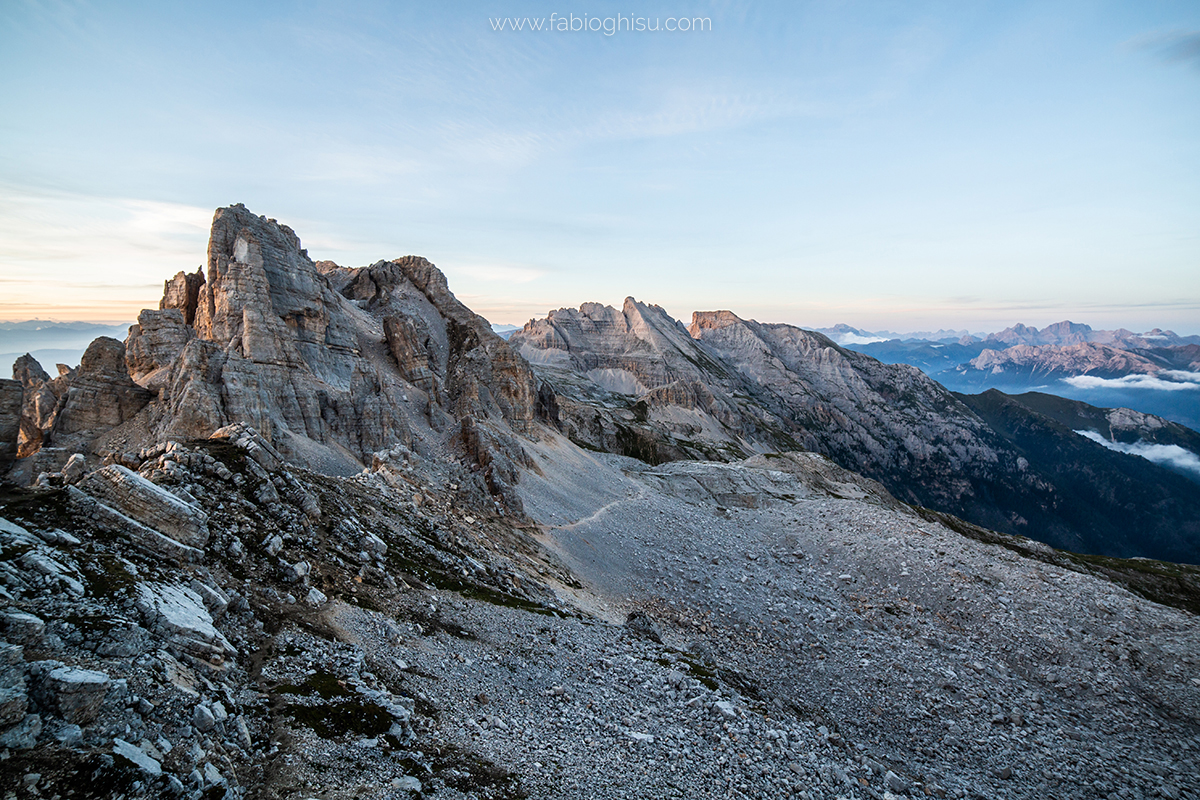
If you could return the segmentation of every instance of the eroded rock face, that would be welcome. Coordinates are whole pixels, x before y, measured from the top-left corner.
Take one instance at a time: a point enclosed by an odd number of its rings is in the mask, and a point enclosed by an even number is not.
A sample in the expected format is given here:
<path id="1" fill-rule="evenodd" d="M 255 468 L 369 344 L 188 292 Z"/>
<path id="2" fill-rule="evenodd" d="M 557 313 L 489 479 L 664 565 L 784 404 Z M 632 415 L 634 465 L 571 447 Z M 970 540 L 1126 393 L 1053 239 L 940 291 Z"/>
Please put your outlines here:
<path id="1" fill-rule="evenodd" d="M 561 309 L 551 312 L 545 320 L 534 320 L 510 336 L 509 342 L 528 358 L 541 363 L 568 363 L 577 371 L 587 373 L 598 370 L 615 371 L 609 378 L 615 382 L 621 379 L 618 371 L 632 378 L 638 394 L 673 381 L 695 377 L 696 369 L 688 359 L 696 357 L 696 346 L 685 328 L 657 306 L 648 306 L 628 297 L 621 310 L 595 303 L 585 303 L 578 309 Z"/>
<path id="2" fill-rule="evenodd" d="M 19 381 L 0 379 L 0 470 L 4 469 L 17 457 L 22 418 L 22 404 L 24 388 Z"/>
<path id="3" fill-rule="evenodd" d="M 131 419 L 147 405 L 151 398 L 151 393 L 134 383 L 126 369 L 124 344 L 108 337 L 101 337 L 92 342 L 82 357 L 80 367 L 60 401 L 61 406 L 55 417 L 49 437 L 55 446 L 64 447 L 91 440 Z"/>
<path id="4" fill-rule="evenodd" d="M 430 368 L 429 336 L 421 334 L 410 319 L 402 316 L 388 316 L 383 319 L 383 326 L 389 350 L 401 372 L 409 382 L 418 387 L 440 402 L 440 392 L 433 372 Z"/>
<path id="5" fill-rule="evenodd" d="M 13 379 L 22 385 L 23 395 L 20 413 L 20 427 L 17 442 L 16 458 L 24 458 L 36 452 L 41 446 L 52 426 L 59 407 L 59 400 L 64 396 L 75 371 L 60 364 L 59 377 L 52 380 L 37 360 L 28 353 L 17 359 L 13 366 Z"/>
<path id="6" fill-rule="evenodd" d="M 449 290 L 445 276 L 425 258 L 410 256 L 355 270 L 335 269 L 327 273 L 342 294 L 382 320 L 389 350 L 402 372 L 406 373 L 446 411 L 458 417 L 499 418 L 518 431 L 528 430 L 536 417 L 538 384 L 524 360 L 517 356 L 507 342 L 493 332 L 489 323 L 457 300 Z"/>
<path id="7" fill-rule="evenodd" d="M 130 377 L 138 384 L 152 391 L 157 391 L 165 386 L 172 365 L 188 342 L 195 337 L 195 331 L 187 324 L 183 311 L 177 308 L 168 308 L 164 310 L 143 310 L 139 315 L 137 324 L 131 327 L 125 343 L 126 351 L 125 360 Z"/>
<path id="8" fill-rule="evenodd" d="M 164 282 L 164 295 L 159 305 L 160 310 L 168 310 L 173 309 L 179 311 L 185 323 L 190 326 L 194 322 L 199 300 L 200 291 L 206 281 L 202 269 L 198 269 L 196 273 L 188 274 L 181 271 L 170 280 Z"/>
<path id="9" fill-rule="evenodd" d="M 498 477 L 485 481 L 515 502 L 515 496 L 503 489 L 516 473 L 499 466 L 523 461 L 515 434 L 531 431 L 539 409 L 539 385 L 525 361 L 450 292 L 444 276 L 426 259 L 411 256 L 360 268 L 342 268 L 331 262 L 313 263 L 291 228 L 236 205 L 215 212 L 204 272 L 178 274 L 166 283 L 158 310 L 143 310 L 124 344 L 106 338 L 94 342 L 78 373 L 51 380 L 32 359 L 18 365 L 24 396 L 20 436 L 28 455 L 47 444 L 67 454 L 99 446 L 116 460 L 134 444 L 203 438 L 231 425 L 250 426 L 285 458 L 331 474 L 354 474 L 377 452 L 399 445 L 447 454 L 447 446 L 458 459 Z M 132 420 L 153 398 L 155 405 L 134 424 L 109 433 Z M 462 436 L 463 424 L 479 435 Z"/>
<path id="10" fill-rule="evenodd" d="M 526 363 L 476 315 L 450 294 L 444 276 L 424 258 L 408 257 L 354 269 L 311 260 L 292 229 L 236 206 L 215 212 L 205 280 L 181 274 L 167 284 L 161 310 L 143 312 L 128 341 L 127 362 L 132 378 L 160 395 L 155 434 L 160 439 L 203 438 L 236 423 L 252 427 L 286 458 L 334 474 L 357 472 L 373 453 L 396 446 L 456 447 L 460 457 L 480 469 L 478 455 L 459 434 L 463 419 L 485 431 L 474 439 L 505 450 L 497 465 L 521 456 L 511 430 L 529 431 L 537 414 L 538 385 Z M 196 294 L 194 318 L 189 319 L 188 291 Z"/>
<path id="11" fill-rule="evenodd" d="M 509 344 L 534 366 L 553 394 L 540 400 L 548 419 L 575 441 L 656 463 L 681 458 L 741 458 L 753 451 L 753 440 L 771 441 L 766 450 L 794 449 L 796 445 L 781 432 L 787 426 L 758 405 L 750 416 L 740 411 L 734 394 L 748 395 L 756 389 L 725 365 L 659 306 L 642 304 L 630 296 L 621 310 L 589 302 L 577 310 L 559 309 L 543 320 L 535 320 L 510 336 Z M 768 420 L 766 424 L 750 423 L 755 416 Z"/>
<path id="12" fill-rule="evenodd" d="M 27 387 L 44 384 L 50 381 L 50 377 L 35 358 L 27 353 L 14 361 L 12 378 Z"/>

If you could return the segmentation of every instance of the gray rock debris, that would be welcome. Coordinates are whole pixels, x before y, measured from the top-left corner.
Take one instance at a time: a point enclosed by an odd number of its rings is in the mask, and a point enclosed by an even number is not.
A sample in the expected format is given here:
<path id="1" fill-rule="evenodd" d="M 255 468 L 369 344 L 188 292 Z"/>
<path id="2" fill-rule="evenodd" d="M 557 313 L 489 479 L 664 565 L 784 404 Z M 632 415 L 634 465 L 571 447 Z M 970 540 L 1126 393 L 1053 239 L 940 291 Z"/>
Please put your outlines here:
<path id="1" fill-rule="evenodd" d="M 93 519 L 100 528 L 115 532 L 131 541 L 135 547 L 152 556 L 169 560 L 178 564 L 201 561 L 203 550 L 184 544 L 141 523 L 85 493 L 75 486 L 67 486 L 67 500 L 74 510 Z"/>
<path id="2" fill-rule="evenodd" d="M 142 749 L 120 738 L 114 740 L 113 752 L 117 755 L 129 760 L 144 772 L 151 776 L 156 777 L 162 774 L 162 768 L 160 763 L 149 755 Z"/>
<path id="3" fill-rule="evenodd" d="M 29 706 L 28 696 L 22 691 L 16 688 L 0 688 L 0 728 L 6 728 L 15 724 L 23 719 Z"/>

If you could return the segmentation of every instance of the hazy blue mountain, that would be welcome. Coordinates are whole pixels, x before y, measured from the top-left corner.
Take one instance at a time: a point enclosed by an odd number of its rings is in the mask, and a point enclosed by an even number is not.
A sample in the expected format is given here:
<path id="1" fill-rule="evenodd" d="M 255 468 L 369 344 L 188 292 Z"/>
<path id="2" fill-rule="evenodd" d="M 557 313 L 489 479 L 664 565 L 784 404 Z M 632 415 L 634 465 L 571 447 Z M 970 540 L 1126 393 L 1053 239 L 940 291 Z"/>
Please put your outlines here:
<path id="1" fill-rule="evenodd" d="M 84 351 L 94 339 L 103 336 L 124 340 L 132 323 L 118 323 L 62 322 L 38 320 L 16 322 L 0 322 L 0 377 L 7 377 L 14 361 L 22 355 L 30 353 L 51 372 L 56 363 L 65 363 L 72 367 L 77 366 Z"/>

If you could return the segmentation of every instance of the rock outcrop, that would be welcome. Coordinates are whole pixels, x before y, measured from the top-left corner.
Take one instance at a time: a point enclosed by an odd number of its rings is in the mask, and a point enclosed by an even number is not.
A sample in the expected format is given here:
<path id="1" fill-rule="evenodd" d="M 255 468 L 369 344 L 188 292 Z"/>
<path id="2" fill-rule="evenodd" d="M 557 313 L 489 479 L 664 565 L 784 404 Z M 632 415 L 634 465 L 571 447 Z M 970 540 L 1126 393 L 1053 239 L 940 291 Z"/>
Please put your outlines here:
<path id="1" fill-rule="evenodd" d="M 49 435 L 51 442 L 57 447 L 69 447 L 88 442 L 130 420 L 148 404 L 151 398 L 150 392 L 137 385 L 130 377 L 125 362 L 125 347 L 123 343 L 107 337 L 101 337 L 92 342 L 84 354 L 78 371 L 70 381 L 69 387 L 59 400 L 59 405 Z"/>
<path id="2" fill-rule="evenodd" d="M 131 378 L 140 385 L 156 393 L 165 388 L 170 376 L 170 368 L 189 341 L 195 338 L 195 332 L 185 320 L 183 312 L 177 308 L 169 308 L 165 310 L 144 310 L 138 315 L 138 324 L 131 326 L 126 343 L 126 365 Z"/>
<path id="3" fill-rule="evenodd" d="M 24 401 L 20 416 L 22 457 L 41 452 L 37 465 L 22 470 L 26 481 L 45 471 L 60 476 L 63 459 L 73 451 L 117 458 L 152 441 L 202 439 L 234 424 L 253 428 L 281 457 L 332 474 L 352 474 L 371 462 L 372 454 L 398 445 L 445 457 L 448 451 L 479 472 L 479 479 L 504 503 L 519 503 L 507 488 L 516 479 L 515 464 L 523 463 L 519 435 L 532 432 L 538 412 L 539 386 L 527 364 L 479 317 L 454 298 L 443 275 L 427 260 L 412 256 L 359 268 L 343 268 L 330 262 L 313 263 L 292 229 L 238 206 L 215 212 L 205 269 L 194 274 L 180 273 L 166 283 L 158 310 L 143 310 L 124 343 L 100 338 L 86 352 L 78 375 L 52 380 L 30 357 L 16 366 Z"/>
<path id="4" fill-rule="evenodd" d="M 173 309 L 179 311 L 185 324 L 190 326 L 194 323 L 199 301 L 200 292 L 205 283 L 205 278 L 202 269 L 198 269 L 196 273 L 188 274 L 181 271 L 170 280 L 164 282 L 164 294 L 159 306 L 159 310 L 169 310 Z"/>
<path id="5" fill-rule="evenodd" d="M 198 508 L 121 465 L 109 465 L 90 474 L 80 485 L 84 491 L 137 521 L 189 547 L 203 548 L 209 539 L 207 516 Z"/>
<path id="6" fill-rule="evenodd" d="M 53 425 L 60 401 L 65 395 L 76 372 L 65 365 L 59 365 L 59 376 L 53 380 L 32 355 L 26 354 L 17 359 L 13 366 L 13 380 L 19 382 L 23 389 L 23 398 L 20 413 L 20 429 L 16 457 L 25 458 L 34 453 L 40 448 Z"/>
<path id="7" fill-rule="evenodd" d="M 22 428 L 22 404 L 24 387 L 19 381 L 0 379 L 0 471 L 5 470 L 18 455 L 19 440 Z"/>

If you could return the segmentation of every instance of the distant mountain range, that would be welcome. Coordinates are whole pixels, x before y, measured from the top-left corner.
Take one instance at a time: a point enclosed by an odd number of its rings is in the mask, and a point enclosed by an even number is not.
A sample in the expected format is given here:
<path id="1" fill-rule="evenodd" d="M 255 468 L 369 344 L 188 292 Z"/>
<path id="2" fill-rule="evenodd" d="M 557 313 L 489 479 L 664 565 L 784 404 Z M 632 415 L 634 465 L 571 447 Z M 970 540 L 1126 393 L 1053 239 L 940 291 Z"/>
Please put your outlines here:
<path id="1" fill-rule="evenodd" d="M 1127 349 L 1165 347 L 1200 343 L 1200 335 L 1181 336 L 1169 330 L 1155 329 L 1140 334 L 1125 329 L 1097 330 L 1085 324 L 1063 321 L 1040 329 L 1019 323 L 1000 332 L 972 334 L 966 330 L 946 330 L 897 333 L 886 331 L 871 332 L 841 323 L 827 328 L 811 328 L 843 346 L 895 341 L 913 343 L 957 343 L 965 346 L 977 341 L 994 350 L 1017 345 L 1044 345 L 1061 346 L 1087 343 L 1106 344 Z"/>
<path id="2" fill-rule="evenodd" d="M 1017 393 L 1035 390 L 1078 399 L 1100 406 L 1123 406 L 1159 415 L 1194 428 L 1200 427 L 1200 336 L 1185 336 L 1157 328 L 1140 334 L 1125 329 L 1096 330 L 1085 324 L 1063 321 L 1041 329 L 1019 324 L 985 336 L 965 335 L 955 339 L 940 332 L 923 338 L 920 333 L 882 340 L 883 335 L 843 325 L 818 330 L 848 348 L 888 363 L 912 364 L 952 390 L 970 393 L 996 388 Z"/>
<path id="3" fill-rule="evenodd" d="M 31 320 L 16 322 L 0 322 L 0 363 L 7 369 L 21 355 L 31 353 L 41 364 L 52 365 L 60 363 L 73 367 L 78 366 L 83 353 L 89 344 L 95 339 L 102 336 L 124 339 L 132 322 L 116 323 L 65 322 L 40 320 Z"/>

